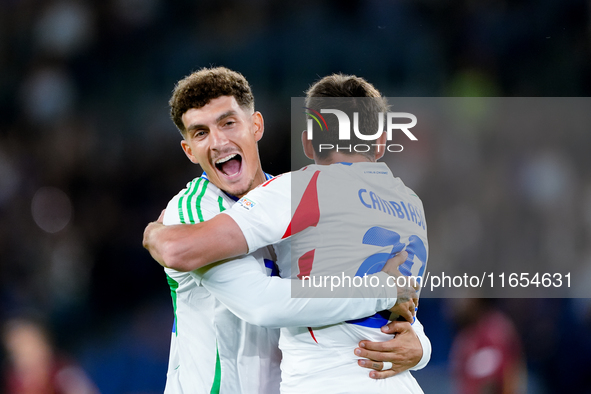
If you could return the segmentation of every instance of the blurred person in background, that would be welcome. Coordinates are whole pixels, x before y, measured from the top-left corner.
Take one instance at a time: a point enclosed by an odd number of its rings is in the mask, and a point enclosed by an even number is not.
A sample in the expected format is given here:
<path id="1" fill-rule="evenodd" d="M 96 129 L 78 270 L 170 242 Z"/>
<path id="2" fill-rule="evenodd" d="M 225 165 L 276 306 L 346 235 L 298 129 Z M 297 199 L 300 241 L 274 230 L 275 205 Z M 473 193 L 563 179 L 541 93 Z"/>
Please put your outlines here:
<path id="1" fill-rule="evenodd" d="M 6 354 L 6 363 L 3 367 L 3 376 L 5 384 L 4 392 L 8 394 L 98 394 L 98 390 L 82 369 L 69 357 L 64 355 L 53 346 L 47 329 L 39 321 L 28 317 L 21 317 L 8 320 L 3 327 L 2 336 L 2 341 Z"/>
<path id="2" fill-rule="evenodd" d="M 453 342 L 450 357 L 453 376 L 458 394 L 517 394 L 526 392 L 526 376 L 525 359 L 520 338 L 513 323 L 507 315 L 494 306 L 494 299 L 466 297 L 459 299 L 450 299 L 452 317 L 459 328 Z"/>

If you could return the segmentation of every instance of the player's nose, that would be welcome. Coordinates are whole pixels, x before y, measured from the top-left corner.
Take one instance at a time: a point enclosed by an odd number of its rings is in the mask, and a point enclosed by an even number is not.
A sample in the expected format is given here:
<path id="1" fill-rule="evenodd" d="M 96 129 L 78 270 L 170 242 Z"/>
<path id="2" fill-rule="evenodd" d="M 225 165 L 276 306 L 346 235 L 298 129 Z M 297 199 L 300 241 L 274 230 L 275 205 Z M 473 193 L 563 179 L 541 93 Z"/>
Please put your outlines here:
<path id="1" fill-rule="evenodd" d="M 211 145 L 212 149 L 218 149 L 225 146 L 229 141 L 227 137 L 224 132 L 216 128 L 210 131 Z"/>

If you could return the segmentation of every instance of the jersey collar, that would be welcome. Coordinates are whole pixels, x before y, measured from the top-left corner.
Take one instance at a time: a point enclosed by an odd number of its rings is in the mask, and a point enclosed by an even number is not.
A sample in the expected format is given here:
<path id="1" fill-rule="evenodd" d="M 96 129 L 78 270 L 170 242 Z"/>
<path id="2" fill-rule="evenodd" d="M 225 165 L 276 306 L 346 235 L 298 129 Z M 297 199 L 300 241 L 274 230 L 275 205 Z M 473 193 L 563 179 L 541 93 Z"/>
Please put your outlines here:
<path id="1" fill-rule="evenodd" d="M 238 201 L 239 199 L 239 198 L 226 192 L 222 190 L 223 193 L 225 194 L 234 201 Z M 265 178 L 265 180 L 269 180 L 269 179 L 273 178 L 273 176 L 269 174 L 264 172 Z M 201 176 L 201 178 L 202 178 L 209 181 L 208 177 L 205 171 L 204 171 Z"/>

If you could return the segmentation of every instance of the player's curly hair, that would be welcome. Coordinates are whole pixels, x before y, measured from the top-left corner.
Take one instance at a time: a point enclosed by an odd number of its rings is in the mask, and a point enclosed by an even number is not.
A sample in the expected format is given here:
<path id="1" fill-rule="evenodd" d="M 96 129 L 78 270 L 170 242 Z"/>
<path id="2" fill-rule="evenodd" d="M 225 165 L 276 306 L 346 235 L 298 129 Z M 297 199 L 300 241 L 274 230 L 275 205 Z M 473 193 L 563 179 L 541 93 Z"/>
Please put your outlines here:
<path id="1" fill-rule="evenodd" d="M 334 108 L 344 111 L 352 122 L 354 112 L 359 112 L 359 130 L 369 134 L 375 133 L 378 128 L 378 113 L 388 111 L 388 104 L 386 98 L 370 83 L 363 78 L 352 75 L 345 75 L 340 73 L 327 76 L 314 83 L 306 92 L 305 106 L 319 112 L 323 109 Z M 338 121 L 334 115 L 324 117 L 327 124 L 327 130 L 314 132 L 313 145 L 318 157 L 322 159 L 327 158 L 331 151 L 320 151 L 319 144 L 338 144 Z M 367 141 L 362 141 L 352 134 L 350 144 L 367 144 Z M 373 160 L 372 152 L 359 152 Z"/>
<path id="2" fill-rule="evenodd" d="M 208 104 L 210 100 L 223 96 L 234 96 L 238 104 L 245 109 L 252 111 L 254 110 L 254 98 L 249 84 L 243 75 L 224 67 L 217 67 L 213 68 L 203 68 L 193 73 L 179 81 L 176 85 L 169 101 L 171 118 L 183 136 L 186 131 L 182 121 L 182 117 L 184 113 L 193 108 L 200 108 Z"/>

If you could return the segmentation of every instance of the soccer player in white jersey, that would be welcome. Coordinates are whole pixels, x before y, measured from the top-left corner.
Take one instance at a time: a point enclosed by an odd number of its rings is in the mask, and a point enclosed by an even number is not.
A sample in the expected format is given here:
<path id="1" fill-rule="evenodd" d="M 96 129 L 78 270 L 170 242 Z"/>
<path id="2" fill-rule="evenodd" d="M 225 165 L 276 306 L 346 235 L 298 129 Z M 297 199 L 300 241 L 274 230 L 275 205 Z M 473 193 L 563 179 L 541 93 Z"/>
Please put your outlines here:
<path id="1" fill-rule="evenodd" d="M 333 164 L 328 166 L 311 166 L 299 172 L 282 176 L 267 182 L 244 198 L 228 214 L 231 219 L 221 215 L 207 227 L 196 227 L 207 231 L 175 231 L 177 236 L 181 234 L 202 234 L 199 242 L 194 242 L 181 254 L 185 257 L 177 268 L 195 267 L 220 258 L 242 253 L 294 235 L 298 241 L 292 253 L 299 258 L 295 268 L 283 265 L 280 269 L 283 274 L 299 277 L 337 273 L 333 267 L 335 248 L 340 254 L 340 261 L 350 261 L 351 255 L 359 258 L 356 266 L 340 267 L 342 274 L 357 275 L 374 272 L 378 261 L 384 262 L 390 254 L 406 249 L 410 253 L 402 269 L 408 273 L 419 276 L 423 274 L 427 259 L 426 227 L 421 202 L 398 178 L 394 178 L 385 164 L 372 163 L 384 153 L 378 150 L 364 154 L 321 153 L 318 148 L 322 140 L 315 140 L 314 144 L 303 137 L 305 153 L 319 164 Z M 421 389 L 408 371 L 398 374 L 396 378 L 369 382 L 356 366 L 351 351 L 361 339 L 386 340 L 387 336 L 379 331 L 379 327 L 389 321 L 380 315 L 358 321 L 314 328 L 289 327 L 282 329 L 281 346 L 283 353 L 282 392 L 386 392 L 421 393 Z M 307 106 L 320 109 L 323 100 L 318 97 L 373 97 L 378 112 L 386 112 L 385 103 L 373 86 L 359 78 L 336 75 L 322 79 L 310 89 Z M 299 192 L 296 186 L 293 194 L 299 203 L 295 213 L 290 210 L 291 184 L 304 185 Z M 205 240 L 218 251 L 196 259 L 195 251 L 203 255 L 204 249 L 198 245 Z M 163 264 L 167 259 L 152 245 L 151 253 Z M 221 223 L 225 232 L 218 237 L 210 236 Z M 361 235 L 358 242 L 351 242 L 351 236 L 360 231 Z M 343 205 L 333 203 L 342 200 L 352 213 L 343 212 Z M 282 255 L 287 249 L 280 244 L 278 249 Z M 375 130 L 370 121 L 367 130 Z"/>
<path id="2" fill-rule="evenodd" d="M 182 147 L 191 161 L 199 163 L 207 174 L 195 179 L 168 204 L 167 214 L 163 221 L 167 224 L 194 223 L 210 219 L 234 203 L 235 196 L 240 196 L 266 179 L 265 175 L 261 170 L 255 143 L 262 135 L 263 127 L 261 114 L 251 111 L 244 113 L 243 107 L 251 109 L 254 100 L 247 81 L 239 74 L 220 68 L 200 71 L 180 81 L 177 85 L 170 101 L 172 118 L 183 136 Z M 275 372 L 281 356 L 276 348 L 277 330 L 267 330 L 247 324 L 225 308 L 202 286 L 188 273 L 165 269 L 172 295 L 175 318 L 173 328 L 165 393 L 171 393 L 266 392 L 277 392 L 279 378 Z M 208 107 L 217 97 L 225 96 L 220 106 L 219 100 L 215 101 L 222 110 L 215 114 L 226 114 L 216 122 L 227 131 L 233 131 L 230 138 L 235 153 L 240 159 L 228 160 L 226 171 L 215 167 L 218 157 L 211 157 L 211 153 L 196 143 L 196 136 L 204 131 L 195 128 L 187 129 L 183 120 Z M 248 359 L 242 360 L 237 357 L 240 353 L 249 355 Z M 242 340 L 253 336 L 258 340 L 253 342 Z M 237 165 L 241 174 L 235 174 Z M 265 256 L 259 255 L 257 259 L 262 260 Z M 239 378 L 250 375 L 250 379 Z"/>
<path id="3" fill-rule="evenodd" d="M 163 219 L 165 224 L 195 223 L 210 219 L 233 205 L 236 199 L 269 177 L 261 171 L 256 144 L 264 131 L 262 116 L 253 110 L 253 97 L 247 82 L 241 75 L 223 68 L 201 70 L 179 82 L 171 99 L 171 111 L 173 119 L 183 135 L 182 147 L 190 160 L 201 165 L 206 172 L 188 184 L 169 204 Z M 166 393 L 210 392 L 247 393 L 251 392 L 270 393 L 277 392 L 279 378 L 277 341 L 278 331 L 251 325 L 229 312 L 209 291 L 207 274 L 201 273 L 185 273 L 166 268 L 175 312 Z M 385 298 L 380 300 L 316 300 L 310 302 L 290 298 L 286 280 L 266 277 L 266 271 L 273 267 L 270 253 L 264 248 L 244 258 L 226 264 L 237 264 L 246 277 L 255 279 L 261 286 L 255 286 L 278 296 L 275 303 L 269 302 L 262 308 L 270 310 L 273 317 L 260 322 L 272 325 L 328 323 L 365 316 L 392 305 L 393 301 Z M 251 301 L 251 310 L 260 309 L 266 293 L 251 291 L 246 298 Z M 416 363 L 415 356 L 407 356 L 404 361 Z M 285 315 L 284 310 L 300 312 Z M 430 354 L 430 349 L 424 349 L 423 354 Z"/>

